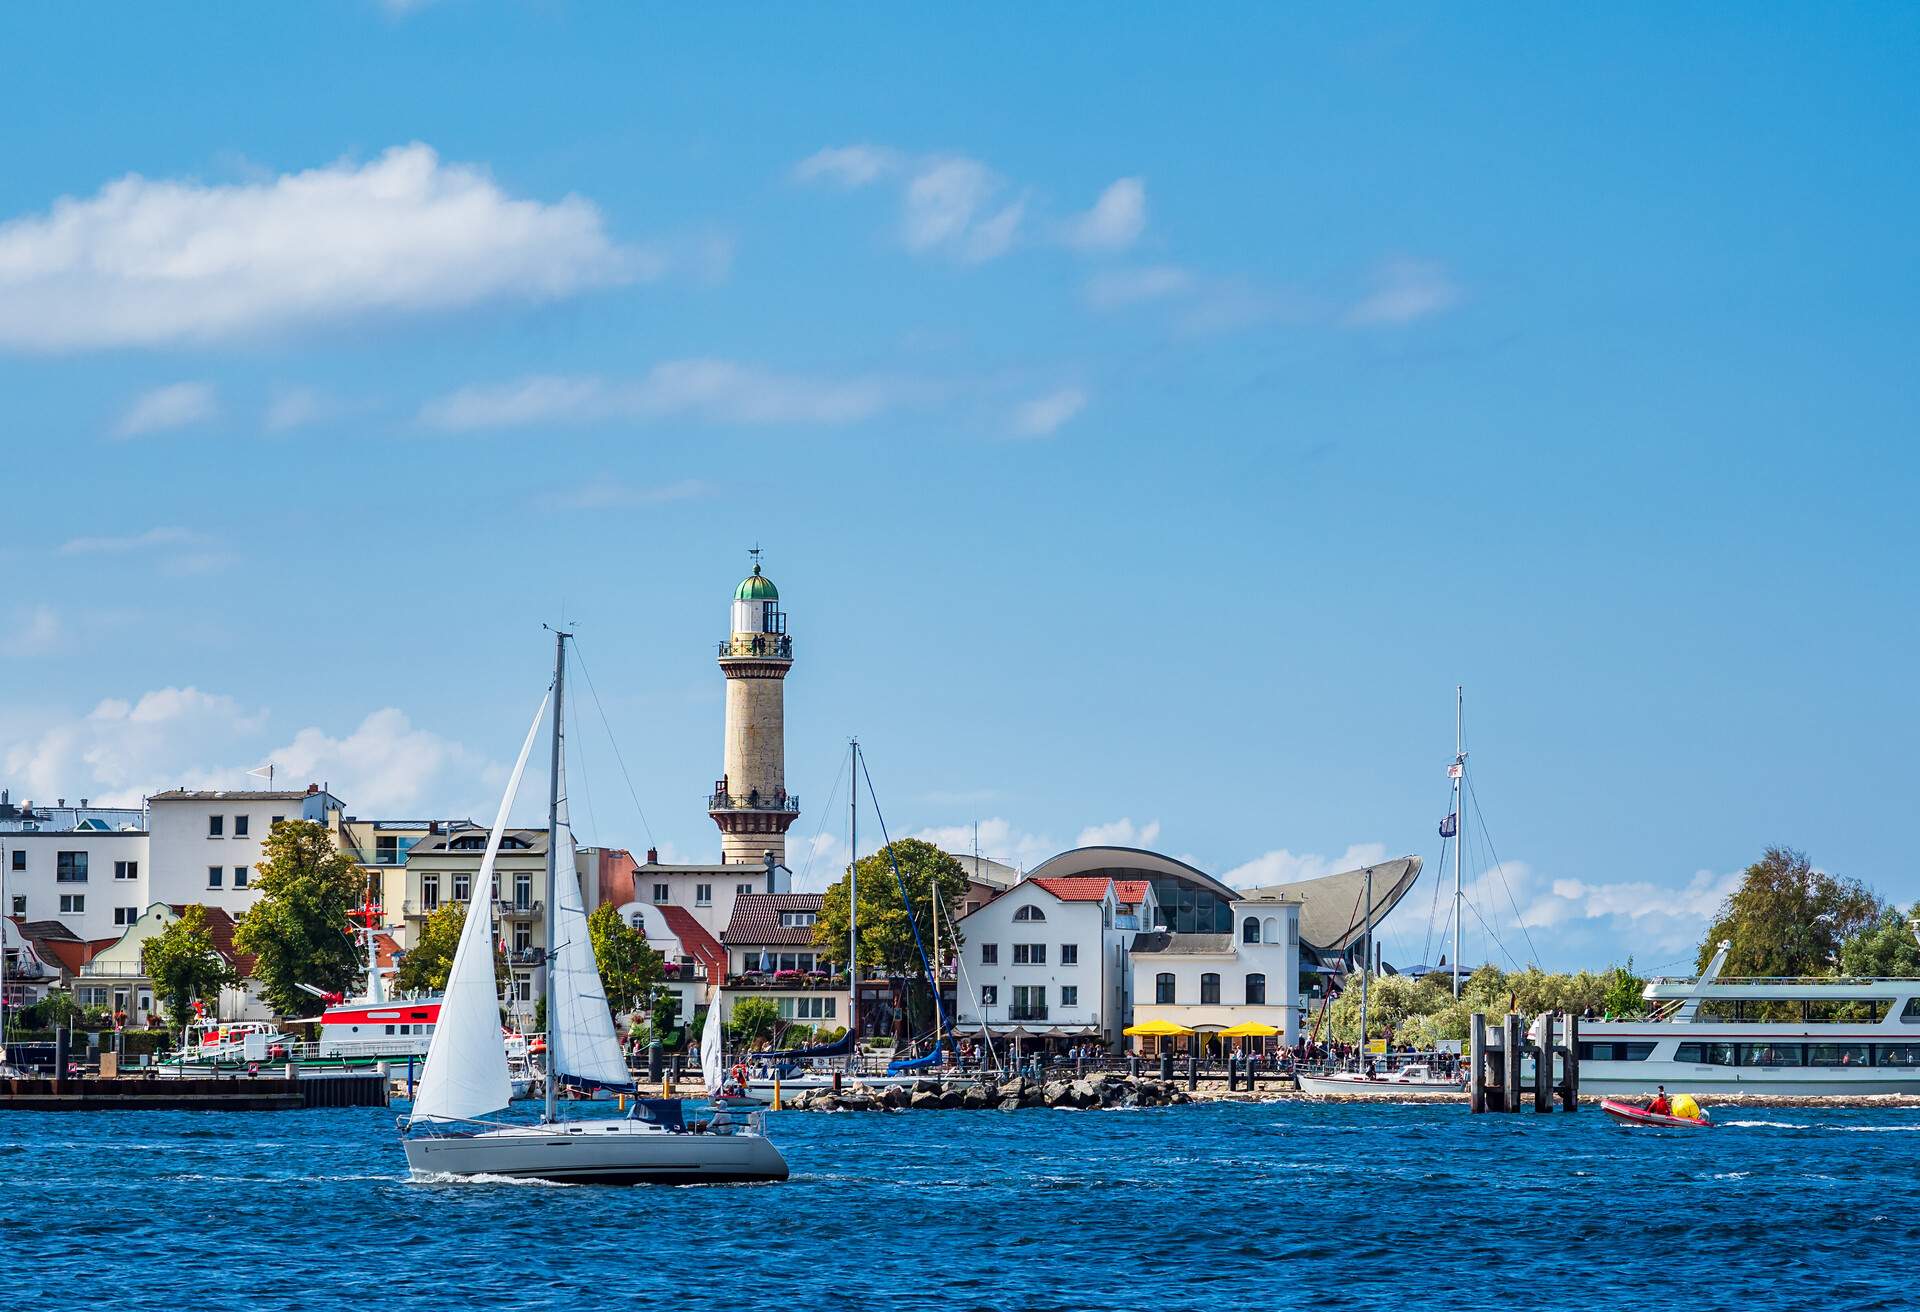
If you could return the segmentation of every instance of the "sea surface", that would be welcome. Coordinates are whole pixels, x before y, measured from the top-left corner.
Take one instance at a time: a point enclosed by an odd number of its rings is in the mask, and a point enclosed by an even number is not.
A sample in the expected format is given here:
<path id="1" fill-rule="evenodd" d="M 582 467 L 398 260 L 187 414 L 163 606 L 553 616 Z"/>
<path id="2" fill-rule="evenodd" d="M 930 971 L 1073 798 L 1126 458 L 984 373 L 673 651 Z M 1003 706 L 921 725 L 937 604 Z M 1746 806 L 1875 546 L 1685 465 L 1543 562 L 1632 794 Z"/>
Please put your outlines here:
<path id="1" fill-rule="evenodd" d="M 608 1308 L 793 1312 L 804 1309 L 1508 1309 L 1915 1309 L 1920 1293 L 1920 1110 L 1730 1109 L 1714 1131 L 1625 1130 L 1597 1112 L 1471 1116 L 1460 1106 L 1282 1104 L 1078 1112 L 779 1113 L 769 1119 L 794 1173 L 785 1185 L 627 1188 L 410 1181 L 389 1113 L 362 1109 L 257 1113 L 0 1113 L 0 1287 L 6 1307 L 34 1309 Z"/>

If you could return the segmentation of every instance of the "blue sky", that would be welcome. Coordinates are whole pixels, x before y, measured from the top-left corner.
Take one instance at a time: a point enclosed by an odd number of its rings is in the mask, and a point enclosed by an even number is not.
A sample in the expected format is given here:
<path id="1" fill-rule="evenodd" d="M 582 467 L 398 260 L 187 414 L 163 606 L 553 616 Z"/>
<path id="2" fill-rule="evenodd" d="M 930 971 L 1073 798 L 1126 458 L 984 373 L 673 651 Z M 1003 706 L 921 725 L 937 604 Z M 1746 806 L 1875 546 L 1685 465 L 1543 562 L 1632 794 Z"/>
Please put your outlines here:
<path id="1" fill-rule="evenodd" d="M 842 823 L 823 808 L 848 735 L 861 735 L 895 832 L 982 830 L 985 851 L 1028 862 L 1087 836 L 1140 840 L 1245 880 L 1335 868 L 1373 853 L 1438 855 L 1455 683 L 1466 684 L 1474 776 L 1494 844 L 1475 861 L 1476 901 L 1508 950 L 1555 965 L 1678 962 L 1739 867 L 1777 841 L 1905 901 L 1920 895 L 1901 841 L 1914 794 L 1916 204 L 1918 14 L 1897 7 L 1485 12 L 1451 24 L 1415 7 L 1333 19 L 1271 10 L 726 13 L 444 3 L 4 14 L 0 110 L 15 128 L 0 181 L 0 382 L 8 512 L 0 526 L 0 773 L 16 795 L 123 796 L 180 782 L 236 782 L 261 759 L 328 779 L 359 813 L 484 815 L 546 672 L 545 620 L 569 616 L 647 818 L 640 820 L 594 713 L 578 733 L 596 840 L 702 859 L 718 849 L 701 800 L 719 769 L 720 680 L 710 657 L 754 541 L 787 600 L 800 657 L 789 686 L 789 772 L 817 887 Z M 1389 929 L 1390 956 L 1422 955 L 1431 888 L 1425 881 Z"/>

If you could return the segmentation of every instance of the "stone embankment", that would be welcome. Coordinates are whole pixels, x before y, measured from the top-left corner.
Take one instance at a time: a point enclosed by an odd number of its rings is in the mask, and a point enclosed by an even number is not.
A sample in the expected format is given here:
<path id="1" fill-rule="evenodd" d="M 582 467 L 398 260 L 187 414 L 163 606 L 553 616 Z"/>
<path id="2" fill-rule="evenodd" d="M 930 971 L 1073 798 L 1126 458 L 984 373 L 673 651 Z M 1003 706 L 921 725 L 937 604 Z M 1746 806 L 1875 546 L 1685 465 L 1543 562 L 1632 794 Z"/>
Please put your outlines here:
<path id="1" fill-rule="evenodd" d="M 1190 1093 L 1169 1081 L 1108 1073 L 1081 1078 L 1040 1081 L 1015 1076 L 997 1084 L 989 1078 L 971 1086 L 958 1086 L 927 1080 L 875 1089 L 849 1088 L 841 1092 L 824 1089 L 810 1091 L 782 1103 L 788 1109 L 811 1111 L 889 1111 L 938 1109 L 1007 1110 L 1036 1107 L 1078 1109 L 1163 1106 L 1190 1102 Z"/>

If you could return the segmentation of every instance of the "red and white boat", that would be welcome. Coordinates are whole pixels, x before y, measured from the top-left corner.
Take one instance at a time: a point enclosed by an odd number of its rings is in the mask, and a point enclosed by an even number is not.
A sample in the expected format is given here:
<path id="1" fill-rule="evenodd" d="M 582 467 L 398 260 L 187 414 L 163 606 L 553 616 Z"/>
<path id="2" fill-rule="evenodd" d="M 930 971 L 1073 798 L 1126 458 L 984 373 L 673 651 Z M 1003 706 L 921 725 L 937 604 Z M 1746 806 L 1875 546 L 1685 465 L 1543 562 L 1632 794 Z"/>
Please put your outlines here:
<path id="1" fill-rule="evenodd" d="M 1614 1099 L 1603 1099 L 1601 1105 L 1603 1111 L 1619 1123 L 1635 1126 L 1661 1128 L 1712 1128 L 1714 1123 L 1703 1109 L 1693 1118 L 1651 1112 L 1638 1104 Z"/>

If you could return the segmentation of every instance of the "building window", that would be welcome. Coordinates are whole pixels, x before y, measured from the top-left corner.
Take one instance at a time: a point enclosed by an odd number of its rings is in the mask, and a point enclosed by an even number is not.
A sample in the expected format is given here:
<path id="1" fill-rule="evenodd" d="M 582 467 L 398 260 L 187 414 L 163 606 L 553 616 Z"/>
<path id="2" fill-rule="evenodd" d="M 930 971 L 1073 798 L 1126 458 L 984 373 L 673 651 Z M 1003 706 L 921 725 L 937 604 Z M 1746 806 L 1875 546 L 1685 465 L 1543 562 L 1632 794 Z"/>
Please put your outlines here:
<path id="1" fill-rule="evenodd" d="M 138 878 L 140 864 L 136 861 L 119 860 L 114 863 L 114 879 L 119 880 L 134 880 Z"/>
<path id="2" fill-rule="evenodd" d="M 422 907 L 428 914 L 438 909 L 440 901 L 439 880 L 437 875 L 425 875 L 422 879 Z"/>
<path id="3" fill-rule="evenodd" d="M 1060 962 L 1061 966 L 1070 966 L 1078 964 L 1077 944 L 1068 943 L 1061 946 Z"/>
<path id="4" fill-rule="evenodd" d="M 1015 944 L 1013 948 L 1013 964 L 1042 965 L 1046 964 L 1046 944 Z"/>
<path id="5" fill-rule="evenodd" d="M 79 895 L 67 894 L 60 897 L 59 901 L 61 914 L 85 914 L 85 895 Z"/>
<path id="6" fill-rule="evenodd" d="M 778 1000 L 779 1013 L 782 1019 L 812 1021 L 834 1019 L 837 1011 L 835 1000 L 830 997 L 784 997 Z"/>
<path id="7" fill-rule="evenodd" d="M 1262 936 L 1262 943 L 1276 945 L 1280 943 L 1279 924 L 1277 918 L 1269 917 L 1263 921 Z"/>
<path id="8" fill-rule="evenodd" d="M 736 886 L 736 894 L 749 894 L 755 891 L 751 883 L 739 883 Z"/>
<path id="9" fill-rule="evenodd" d="M 530 873 L 516 873 L 514 880 L 514 905 L 517 910 L 524 911 L 530 910 L 532 903 L 531 893 L 532 889 L 531 877 Z"/>
<path id="10" fill-rule="evenodd" d="M 58 882 L 86 882 L 88 877 L 88 853 L 84 851 L 62 851 L 56 853 L 56 878 Z"/>
<path id="11" fill-rule="evenodd" d="M 1063 986 L 1061 990 L 1061 1005 L 1065 1008 L 1076 1008 L 1078 1004 L 1078 986 Z"/>
<path id="12" fill-rule="evenodd" d="M 985 985 L 980 988 L 980 1000 L 982 1007 L 989 1007 L 997 1005 L 997 986 L 991 985 Z"/>
<path id="13" fill-rule="evenodd" d="M 464 903 L 470 901 L 472 888 L 472 874 L 455 873 L 452 878 L 452 901 Z"/>
<path id="14" fill-rule="evenodd" d="M 234 815 L 233 834 L 234 838 L 244 838 L 249 836 L 250 828 L 250 817 L 243 814 Z"/>
<path id="15" fill-rule="evenodd" d="M 696 906 L 712 906 L 712 884 L 696 884 Z"/>
<path id="16" fill-rule="evenodd" d="M 270 828 L 279 825 L 284 821 L 285 817 L 280 815 L 271 816 L 270 823 Z"/>
<path id="17" fill-rule="evenodd" d="M 223 887 L 224 879 L 224 867 L 218 866 L 209 866 L 207 871 L 208 881 L 207 888 L 212 889 L 219 889 Z"/>
<path id="18" fill-rule="evenodd" d="M 1018 908 L 1014 913 L 1013 920 L 1017 922 L 1028 922 L 1045 921 L 1046 917 L 1042 909 L 1036 906 L 1029 905 Z"/>
<path id="19" fill-rule="evenodd" d="M 513 933 L 513 950 L 517 953 L 525 953 L 529 951 L 532 945 L 532 926 L 523 922 L 515 925 Z"/>
<path id="20" fill-rule="evenodd" d="M 132 906 L 124 906 L 114 908 L 114 924 L 118 927 L 130 926 L 136 923 L 139 917 L 139 908 Z"/>
<path id="21" fill-rule="evenodd" d="M 779 914 L 781 927 L 791 928 L 810 927 L 816 923 L 816 913 L 809 911 L 784 911 Z"/>
<path id="22" fill-rule="evenodd" d="M 1220 976 L 1216 973 L 1203 973 L 1200 982 L 1200 1001 L 1202 1005 L 1213 1004 L 1217 1005 L 1220 1001 Z"/>
<path id="23" fill-rule="evenodd" d="M 212 838 L 219 838 L 224 836 L 224 816 L 216 814 L 208 815 L 208 822 L 207 837 Z"/>
<path id="24" fill-rule="evenodd" d="M 664 904 L 670 902 L 670 886 L 666 883 L 655 883 L 653 886 L 652 899 L 655 904 Z"/>
<path id="25" fill-rule="evenodd" d="M 246 866 L 233 867 L 233 887 L 237 889 L 248 887 L 250 880 L 250 867 Z"/>
<path id="26" fill-rule="evenodd" d="M 1027 1019 L 1036 1020 L 1047 1019 L 1046 986 L 1015 985 L 1013 989 L 1010 1018 L 1016 1020 Z"/>
<path id="27" fill-rule="evenodd" d="M 1257 918 L 1250 916 L 1244 919 L 1242 929 L 1242 942 L 1246 944 L 1260 944 L 1260 926 Z"/>
<path id="28" fill-rule="evenodd" d="M 522 975 L 515 978 L 515 999 L 520 1002 L 531 1002 L 532 981 L 530 975 Z"/>
<path id="29" fill-rule="evenodd" d="M 25 871 L 27 867 L 26 858 L 26 852 L 22 849 L 16 847 L 11 854 L 11 866 L 14 871 Z"/>
<path id="30" fill-rule="evenodd" d="M 27 897 L 23 894 L 12 894 L 11 899 L 11 914 L 15 916 L 25 916 L 27 912 Z"/>
<path id="31" fill-rule="evenodd" d="M 1246 995 L 1246 1004 L 1251 1005 L 1264 1005 L 1266 1001 L 1266 976 L 1262 973 L 1252 973 L 1247 975 L 1245 983 Z"/>
<path id="32" fill-rule="evenodd" d="M 1175 976 L 1168 972 L 1163 972 L 1156 975 L 1155 1003 L 1159 1005 L 1172 1005 L 1175 1001 Z"/>
<path id="33" fill-rule="evenodd" d="M 399 864 L 398 847 L 398 837 L 393 835 L 376 836 L 375 857 L 376 864 L 387 865 Z"/>
<path id="34" fill-rule="evenodd" d="M 980 948 L 982 965 L 997 965 L 999 961 L 998 954 L 998 945 L 993 943 L 983 943 Z"/>

